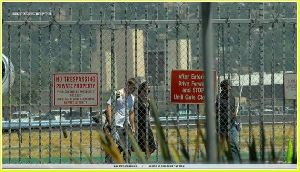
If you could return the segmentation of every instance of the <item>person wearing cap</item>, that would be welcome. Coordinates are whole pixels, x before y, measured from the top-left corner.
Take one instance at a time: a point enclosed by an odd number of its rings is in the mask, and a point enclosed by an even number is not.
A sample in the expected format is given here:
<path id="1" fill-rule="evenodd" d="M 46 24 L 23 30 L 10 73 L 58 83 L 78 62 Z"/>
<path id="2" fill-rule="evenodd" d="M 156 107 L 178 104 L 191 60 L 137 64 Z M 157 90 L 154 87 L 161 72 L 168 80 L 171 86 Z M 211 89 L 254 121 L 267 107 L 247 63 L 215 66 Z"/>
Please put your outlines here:
<path id="1" fill-rule="evenodd" d="M 149 104 L 151 100 L 149 99 L 148 95 L 150 92 L 147 81 L 142 79 L 139 84 L 138 88 L 138 92 L 137 121 L 137 140 L 138 144 L 143 152 L 145 152 L 146 158 L 148 159 L 152 153 L 156 150 L 156 146 L 152 130 L 150 124 L 150 116 L 151 110 Z"/>
<path id="2" fill-rule="evenodd" d="M 217 96 L 216 102 L 217 132 L 219 136 L 221 146 L 225 146 L 224 145 L 226 142 L 231 152 L 233 162 L 236 163 L 240 163 L 241 161 L 238 143 L 238 137 L 239 133 L 237 123 L 235 104 L 235 99 L 231 92 L 231 84 L 229 80 L 223 80 L 220 84 L 221 89 L 221 93 Z"/>
<path id="3" fill-rule="evenodd" d="M 115 97 L 115 101 L 112 105 L 112 98 L 111 98 L 107 101 L 106 116 L 106 122 L 104 126 L 104 128 L 108 129 L 117 144 L 120 151 L 121 152 L 123 152 L 123 158 L 125 162 L 126 160 L 126 155 L 125 151 L 128 147 L 127 153 L 128 151 L 128 159 L 130 162 L 131 151 L 132 153 L 132 148 L 129 140 L 126 144 L 126 128 L 128 129 L 134 134 L 136 130 L 135 128 L 134 117 L 134 109 L 135 97 L 133 94 L 136 88 L 136 81 L 133 77 L 127 81 L 126 86 L 126 87 L 116 91 L 114 95 Z M 110 158 L 106 156 L 105 160 L 109 163 L 112 162 Z M 114 109 L 114 121 L 112 121 L 112 106 Z M 113 126 L 117 127 L 115 131 L 111 130 L 113 129 L 112 125 Z"/>

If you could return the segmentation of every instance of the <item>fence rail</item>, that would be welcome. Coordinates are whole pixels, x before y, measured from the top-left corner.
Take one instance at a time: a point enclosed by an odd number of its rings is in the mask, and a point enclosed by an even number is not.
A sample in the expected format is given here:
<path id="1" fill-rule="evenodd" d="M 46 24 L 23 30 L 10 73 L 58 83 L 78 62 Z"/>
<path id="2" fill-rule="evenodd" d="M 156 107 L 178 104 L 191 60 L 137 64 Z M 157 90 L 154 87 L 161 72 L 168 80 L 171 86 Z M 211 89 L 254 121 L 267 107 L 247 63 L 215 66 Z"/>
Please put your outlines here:
<path id="1" fill-rule="evenodd" d="M 55 21 L 57 20 L 43 21 L 3 21 L 4 26 L 5 25 L 23 25 L 24 23 L 28 24 L 41 25 L 47 25 L 51 24 L 58 25 L 112 25 L 110 24 L 117 25 L 147 25 L 160 24 L 158 25 L 164 24 L 162 25 L 171 24 L 200 24 L 202 23 L 202 19 L 192 19 L 190 20 L 120 20 L 104 21 L 100 20 L 82 21 Z M 216 24 L 253 24 L 284 23 L 296 23 L 297 19 L 295 18 L 281 18 L 279 19 L 212 19 L 211 23 Z"/>

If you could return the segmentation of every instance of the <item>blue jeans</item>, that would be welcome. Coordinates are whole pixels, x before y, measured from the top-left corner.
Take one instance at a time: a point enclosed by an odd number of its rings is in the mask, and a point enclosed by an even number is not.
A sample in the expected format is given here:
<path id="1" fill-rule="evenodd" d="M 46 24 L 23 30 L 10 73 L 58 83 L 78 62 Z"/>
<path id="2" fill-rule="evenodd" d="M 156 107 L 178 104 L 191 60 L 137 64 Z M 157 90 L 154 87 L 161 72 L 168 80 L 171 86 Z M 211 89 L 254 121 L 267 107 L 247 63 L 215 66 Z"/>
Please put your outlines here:
<path id="1" fill-rule="evenodd" d="M 238 138 L 239 140 L 239 132 L 237 128 L 237 125 L 235 124 L 233 124 L 230 129 L 229 132 L 229 140 L 230 148 L 234 164 L 235 163 L 241 163 L 241 159 L 239 149 Z"/>

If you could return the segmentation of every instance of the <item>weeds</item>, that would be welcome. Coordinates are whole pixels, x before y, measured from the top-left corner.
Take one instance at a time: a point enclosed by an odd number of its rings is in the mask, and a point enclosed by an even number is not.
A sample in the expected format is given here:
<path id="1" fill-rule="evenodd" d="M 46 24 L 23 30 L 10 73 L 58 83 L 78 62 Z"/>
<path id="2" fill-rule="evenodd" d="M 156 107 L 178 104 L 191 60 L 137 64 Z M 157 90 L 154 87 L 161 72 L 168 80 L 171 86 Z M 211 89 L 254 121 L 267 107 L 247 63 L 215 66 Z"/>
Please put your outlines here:
<path id="1" fill-rule="evenodd" d="M 202 151 L 207 149 L 207 141 L 205 136 L 203 132 L 200 128 L 200 123 L 197 123 L 197 134 L 195 140 L 195 152 L 190 154 L 194 156 L 190 156 L 178 127 L 176 130 L 179 137 L 180 143 L 180 149 L 178 150 L 176 149 L 174 144 L 167 145 L 167 139 L 165 136 L 165 134 L 160 122 L 158 113 L 154 106 L 153 102 L 150 102 L 151 111 L 153 116 L 156 130 L 156 134 L 158 135 L 158 143 L 161 149 L 160 149 L 162 157 L 162 163 L 207 163 L 206 152 Z M 263 123 L 260 123 L 260 137 L 261 145 L 260 150 L 261 156 L 259 161 L 258 152 L 254 135 L 252 135 L 250 139 L 250 143 L 247 143 L 249 152 L 249 159 L 245 162 L 256 163 L 266 163 L 265 158 L 265 150 L 266 140 L 264 128 Z M 114 142 L 112 137 L 109 133 L 105 133 L 99 130 L 99 141 L 104 152 L 112 158 L 114 162 L 119 163 L 125 163 L 119 150 L 117 145 Z M 233 160 L 229 146 L 226 141 L 222 144 L 217 138 L 218 148 L 218 163 L 229 163 Z M 130 134 L 128 134 L 129 140 L 134 149 L 134 153 L 138 159 L 138 163 L 147 163 L 148 160 L 145 157 L 145 153 L 141 151 L 141 150 L 134 136 L 130 132 L 126 132 Z M 286 163 L 297 163 L 296 151 L 292 141 L 290 139 L 288 143 L 287 156 Z M 274 143 L 270 138 L 270 143 L 271 151 L 268 159 L 269 163 L 278 163 L 279 159 L 280 152 L 276 153 Z M 91 162 L 89 163 L 94 163 L 91 157 L 87 159 Z M 201 143 L 205 146 L 202 148 L 200 147 Z M 83 153 L 87 156 L 89 154 Z"/>

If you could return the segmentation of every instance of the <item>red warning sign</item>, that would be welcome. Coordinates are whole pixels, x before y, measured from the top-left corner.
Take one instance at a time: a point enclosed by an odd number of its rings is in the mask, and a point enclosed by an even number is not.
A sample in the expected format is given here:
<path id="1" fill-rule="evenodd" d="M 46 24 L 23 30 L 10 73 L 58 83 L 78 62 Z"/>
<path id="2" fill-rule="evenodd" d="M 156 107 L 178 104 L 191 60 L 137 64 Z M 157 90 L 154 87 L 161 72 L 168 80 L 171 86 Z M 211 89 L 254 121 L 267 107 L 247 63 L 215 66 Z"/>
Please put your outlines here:
<path id="1" fill-rule="evenodd" d="M 53 74 L 53 106 L 71 106 L 69 107 L 76 106 L 98 106 L 98 73 L 55 73 L 57 74 Z"/>
<path id="2" fill-rule="evenodd" d="M 197 104 L 204 103 L 204 71 L 194 70 L 173 70 L 171 74 L 171 101 L 172 103 L 185 104 Z"/>

